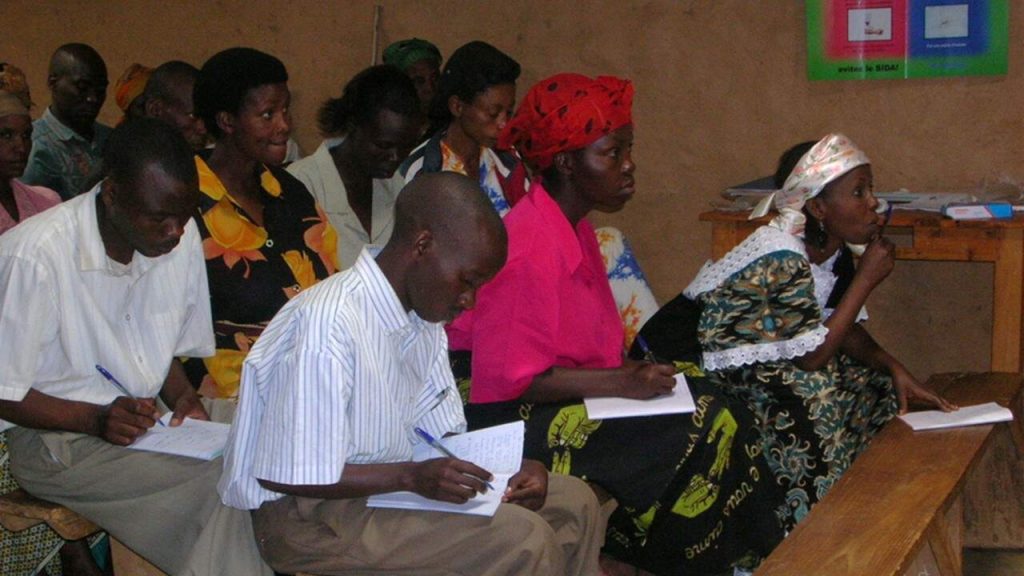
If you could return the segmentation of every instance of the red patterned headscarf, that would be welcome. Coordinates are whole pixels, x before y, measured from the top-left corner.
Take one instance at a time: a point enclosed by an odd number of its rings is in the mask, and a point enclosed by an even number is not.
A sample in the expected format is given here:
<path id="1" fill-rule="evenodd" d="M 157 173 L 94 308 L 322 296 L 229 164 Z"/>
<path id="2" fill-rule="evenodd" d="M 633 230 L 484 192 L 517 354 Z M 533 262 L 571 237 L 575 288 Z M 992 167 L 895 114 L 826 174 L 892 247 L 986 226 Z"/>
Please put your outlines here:
<path id="1" fill-rule="evenodd" d="M 507 124 L 499 137 L 498 147 L 504 149 L 515 147 L 524 160 L 537 170 L 544 170 L 552 165 L 554 156 L 561 152 L 583 148 L 612 131 L 631 123 L 632 104 L 634 89 L 631 81 L 610 76 L 588 77 L 580 74 L 562 73 L 540 81 L 531 88 L 512 119 Z"/>

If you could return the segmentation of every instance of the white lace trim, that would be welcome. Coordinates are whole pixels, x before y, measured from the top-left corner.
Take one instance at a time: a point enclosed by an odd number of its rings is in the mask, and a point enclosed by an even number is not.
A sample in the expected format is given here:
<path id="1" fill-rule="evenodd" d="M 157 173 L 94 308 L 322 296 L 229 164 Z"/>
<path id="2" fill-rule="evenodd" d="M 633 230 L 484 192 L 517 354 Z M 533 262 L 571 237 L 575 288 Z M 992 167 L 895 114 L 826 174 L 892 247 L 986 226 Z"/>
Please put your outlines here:
<path id="1" fill-rule="evenodd" d="M 828 328 L 822 325 L 788 340 L 744 345 L 720 351 L 704 352 L 702 356 L 704 369 L 710 371 L 734 368 L 748 365 L 779 360 L 789 360 L 806 354 L 818 348 L 824 341 L 828 332 Z"/>
<path id="2" fill-rule="evenodd" d="M 710 261 L 706 262 L 693 281 L 682 293 L 693 301 L 701 294 L 719 287 L 734 275 L 759 258 L 767 254 L 780 251 L 789 251 L 798 253 L 806 258 L 806 251 L 801 239 L 770 226 L 762 226 L 718 261 L 714 262 Z"/>

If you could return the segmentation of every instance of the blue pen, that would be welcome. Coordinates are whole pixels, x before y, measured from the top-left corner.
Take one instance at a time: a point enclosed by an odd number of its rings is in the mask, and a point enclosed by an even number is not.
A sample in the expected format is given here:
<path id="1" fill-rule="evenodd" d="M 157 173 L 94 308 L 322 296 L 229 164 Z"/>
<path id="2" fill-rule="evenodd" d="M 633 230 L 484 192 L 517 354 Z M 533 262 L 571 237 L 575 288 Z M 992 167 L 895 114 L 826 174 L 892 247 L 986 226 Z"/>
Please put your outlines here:
<path id="1" fill-rule="evenodd" d="M 445 447 L 429 433 L 421 428 L 415 426 L 414 430 L 427 444 L 434 448 L 449 458 L 460 459 Z M 491 483 L 484 480 L 486 486 L 493 491 L 495 488 Z"/>
<path id="2" fill-rule="evenodd" d="M 637 334 L 636 341 L 639 345 L 643 353 L 645 360 L 651 363 L 658 363 L 656 358 L 654 354 L 648 345 L 646 341 L 641 335 Z"/>
<path id="3" fill-rule="evenodd" d="M 112 374 L 99 364 L 96 364 L 95 367 L 101 374 L 107 380 L 126 396 L 132 399 L 137 399 L 135 395 L 128 391 L 126 387 L 115 378 Z M 162 420 L 158 419 L 155 421 L 162 426 L 166 426 Z"/>

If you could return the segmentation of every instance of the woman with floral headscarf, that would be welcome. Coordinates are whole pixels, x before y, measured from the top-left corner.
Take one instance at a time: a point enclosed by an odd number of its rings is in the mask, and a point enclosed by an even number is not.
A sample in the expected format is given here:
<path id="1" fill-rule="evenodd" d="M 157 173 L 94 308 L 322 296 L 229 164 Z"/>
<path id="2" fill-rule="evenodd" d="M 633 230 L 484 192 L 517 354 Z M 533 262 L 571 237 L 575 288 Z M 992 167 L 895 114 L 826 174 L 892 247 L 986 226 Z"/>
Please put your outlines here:
<path id="1" fill-rule="evenodd" d="M 586 478 L 600 495 L 612 496 L 620 506 L 611 514 L 605 546 L 606 569 L 621 568 L 620 562 L 659 574 L 711 574 L 727 570 L 736 562 L 766 554 L 782 534 L 773 510 L 781 500 L 760 457 L 752 416 L 713 395 L 714 388 L 696 374 L 689 381 L 698 405 L 698 413 L 602 420 L 589 419 L 582 399 L 603 396 L 648 398 L 671 391 L 675 384 L 673 365 L 623 360 L 625 335 L 588 213 L 620 211 L 634 194 L 633 131 L 631 112 L 633 84 L 618 78 L 560 74 L 534 85 L 501 136 L 503 144 L 515 147 L 538 176 L 527 194 L 505 218 L 509 246 L 506 267 L 477 293 L 475 308 L 462 314 L 447 329 L 456 376 L 470 377 L 466 414 L 472 428 L 520 418 L 526 422 L 525 457 L 540 460 L 554 472 Z"/>
<path id="2" fill-rule="evenodd" d="M 877 211 L 879 203 L 872 192 L 873 177 L 868 157 L 845 136 L 831 133 L 805 151 L 772 200 L 779 214 L 718 261 L 705 266 L 683 294 L 701 306 L 697 330 L 705 372 L 727 393 L 746 403 L 758 419 L 763 448 L 777 480 L 787 491 L 786 527 L 792 527 L 825 494 L 874 435 L 897 411 L 906 412 L 908 400 L 919 400 L 948 411 L 956 407 L 923 387 L 906 368 L 877 344 L 859 322 L 867 317 L 862 307 L 870 293 L 888 276 L 894 265 L 894 245 L 881 235 L 884 219 Z M 867 244 L 856 269 L 844 246 Z M 849 260 L 849 266 L 835 266 L 842 257 Z M 850 272 L 840 279 L 834 271 L 845 269 Z"/>

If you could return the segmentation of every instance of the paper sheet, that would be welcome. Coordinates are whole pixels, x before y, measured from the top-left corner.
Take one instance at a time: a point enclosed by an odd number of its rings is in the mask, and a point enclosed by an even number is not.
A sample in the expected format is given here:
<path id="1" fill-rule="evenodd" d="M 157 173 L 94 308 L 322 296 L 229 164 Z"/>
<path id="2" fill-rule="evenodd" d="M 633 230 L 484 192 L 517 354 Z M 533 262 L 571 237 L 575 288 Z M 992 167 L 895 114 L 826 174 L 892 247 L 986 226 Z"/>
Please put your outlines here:
<path id="1" fill-rule="evenodd" d="M 680 373 L 675 375 L 676 385 L 672 393 L 645 400 L 640 400 L 616 397 L 586 398 L 584 402 L 590 419 L 606 419 L 679 413 L 690 413 L 696 410 L 695 403 L 684 375 Z"/>
<path id="2" fill-rule="evenodd" d="M 985 404 L 963 407 L 956 411 L 947 413 L 937 410 L 914 412 L 898 416 L 914 430 L 924 430 L 968 426 L 1013 420 L 1012 411 L 993 402 Z"/>
<path id="3" fill-rule="evenodd" d="M 167 413 L 160 419 L 166 426 L 156 425 L 127 447 L 131 449 L 176 455 L 205 460 L 211 460 L 221 455 L 226 445 L 230 428 L 229 424 L 198 420 L 187 418 L 178 426 L 172 427 L 168 424 L 173 414 Z"/>
<path id="4" fill-rule="evenodd" d="M 525 428 L 522 420 L 510 423 L 444 438 L 439 441 L 449 450 L 463 460 L 471 462 L 491 472 L 495 476 L 491 483 L 495 489 L 476 496 L 463 504 L 455 504 L 429 499 L 411 492 L 394 492 L 375 495 L 368 498 L 367 506 L 371 507 L 437 511 L 487 516 L 494 516 L 510 478 L 520 469 L 522 459 Z M 414 448 L 413 461 L 422 461 L 445 456 L 426 443 L 419 443 Z"/>

